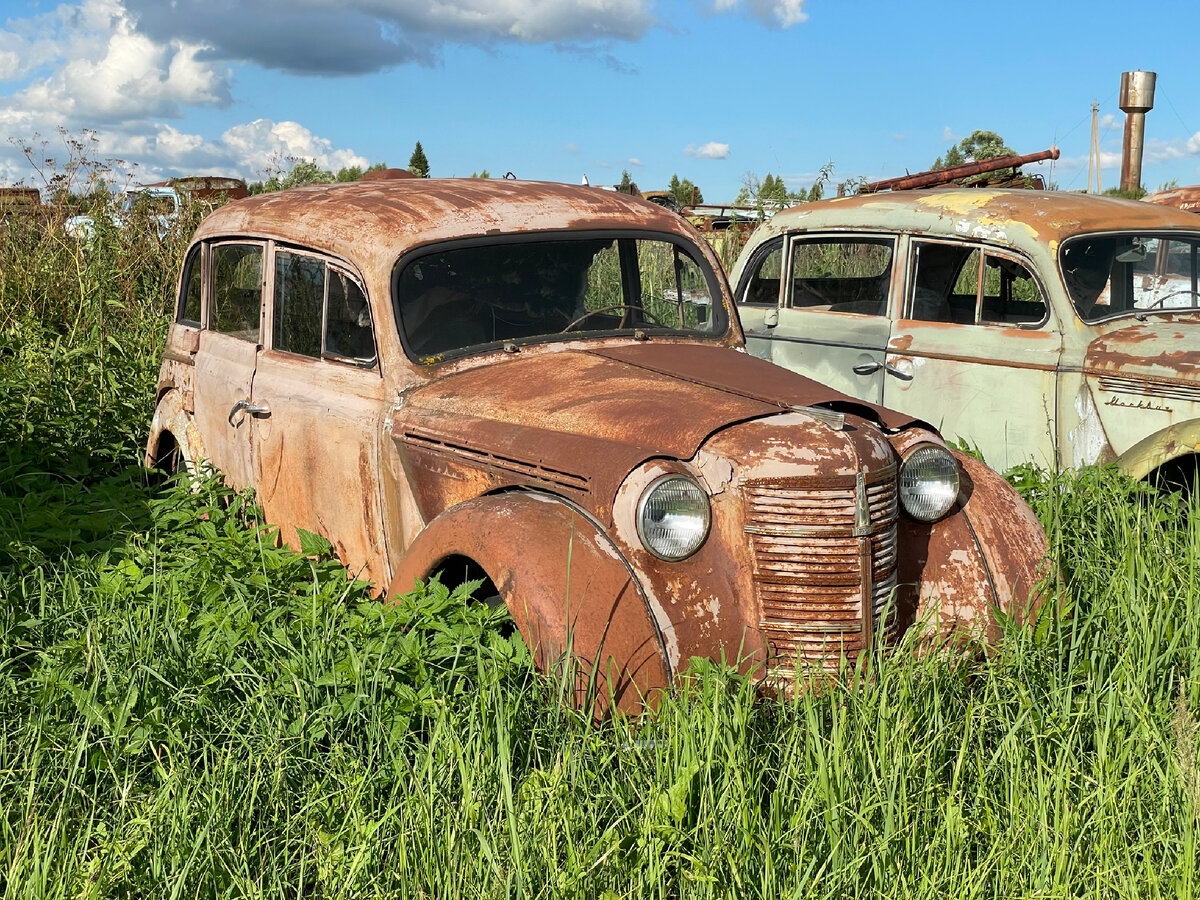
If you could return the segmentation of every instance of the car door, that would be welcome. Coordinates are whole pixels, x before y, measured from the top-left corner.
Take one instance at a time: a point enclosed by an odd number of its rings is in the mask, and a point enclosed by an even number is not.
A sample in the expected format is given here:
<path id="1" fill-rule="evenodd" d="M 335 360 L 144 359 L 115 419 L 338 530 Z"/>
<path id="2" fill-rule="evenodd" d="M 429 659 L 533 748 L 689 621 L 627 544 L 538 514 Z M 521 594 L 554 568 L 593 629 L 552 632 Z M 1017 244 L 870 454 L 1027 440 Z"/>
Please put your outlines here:
<path id="1" fill-rule="evenodd" d="M 910 378 L 889 378 L 885 385 L 883 404 L 924 419 L 939 429 L 948 440 L 960 439 L 982 451 L 988 464 L 1002 471 L 1027 460 L 1051 467 L 1056 462 L 1054 431 L 1058 363 L 1062 345 L 1061 334 L 1031 263 L 1010 251 L 977 243 L 913 238 L 909 255 L 906 299 L 888 345 L 887 365 Z"/>
<path id="2" fill-rule="evenodd" d="M 250 402 L 262 326 L 263 267 L 264 245 L 260 242 L 222 242 L 209 247 L 209 282 L 206 324 L 199 335 L 194 378 L 195 421 L 204 441 L 204 450 L 209 462 L 221 472 L 230 486 L 239 490 L 252 484 L 252 411 Z"/>
<path id="3" fill-rule="evenodd" d="M 888 314 L 894 276 L 896 239 L 891 236 L 852 234 L 812 235 L 792 235 L 779 245 L 780 257 L 774 257 L 768 244 L 747 270 L 739 307 L 751 352 L 860 399 L 878 403 L 882 398 L 886 351 L 890 330 Z M 763 305 L 773 284 L 778 284 L 779 298 L 777 311 Z"/>
<path id="4" fill-rule="evenodd" d="M 298 528 L 324 535 L 353 573 L 380 586 L 389 581 L 380 510 L 379 468 L 380 438 L 385 405 L 370 307 L 360 281 L 347 267 L 318 255 L 275 247 L 271 266 L 270 343 L 259 355 L 252 401 L 262 411 L 254 421 L 253 455 L 256 487 L 267 519 L 280 527 L 284 542 L 299 549 Z"/>

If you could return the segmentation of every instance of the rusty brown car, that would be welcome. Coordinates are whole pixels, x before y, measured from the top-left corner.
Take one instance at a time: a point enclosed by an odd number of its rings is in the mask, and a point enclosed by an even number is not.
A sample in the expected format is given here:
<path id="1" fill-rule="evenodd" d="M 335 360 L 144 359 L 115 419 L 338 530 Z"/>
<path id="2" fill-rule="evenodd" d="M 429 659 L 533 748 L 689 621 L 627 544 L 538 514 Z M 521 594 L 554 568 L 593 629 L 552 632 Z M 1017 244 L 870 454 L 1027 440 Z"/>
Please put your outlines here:
<path id="1" fill-rule="evenodd" d="M 208 460 L 236 488 L 251 486 L 284 541 L 297 546 L 297 528 L 326 535 L 348 568 L 395 596 L 438 572 L 445 583 L 486 577 L 483 593 L 502 599 L 542 669 L 552 669 L 568 648 L 601 685 L 601 701 L 634 710 L 697 657 L 725 658 L 777 681 L 831 669 L 918 623 L 930 641 L 998 637 L 997 610 L 1023 616 L 1045 551 L 1045 537 L 1031 511 L 995 472 L 947 449 L 936 432 L 912 417 L 856 400 L 747 354 L 728 288 L 712 253 L 683 218 L 644 200 L 591 188 L 516 181 L 406 179 L 303 188 L 234 201 L 205 219 L 187 252 L 158 388 L 146 461 L 178 460 L 193 470 Z"/>
<path id="2" fill-rule="evenodd" d="M 1001 469 L 1028 462 L 1054 469 L 1113 462 L 1131 477 L 1183 486 L 1192 484 L 1200 451 L 1200 221 L 1194 214 L 1141 202 L 1057 192 L 976 189 L 903 191 L 816 202 L 778 214 L 753 236 L 732 273 L 751 352 L 858 397 L 909 413 L 979 448 L 988 462 Z"/>

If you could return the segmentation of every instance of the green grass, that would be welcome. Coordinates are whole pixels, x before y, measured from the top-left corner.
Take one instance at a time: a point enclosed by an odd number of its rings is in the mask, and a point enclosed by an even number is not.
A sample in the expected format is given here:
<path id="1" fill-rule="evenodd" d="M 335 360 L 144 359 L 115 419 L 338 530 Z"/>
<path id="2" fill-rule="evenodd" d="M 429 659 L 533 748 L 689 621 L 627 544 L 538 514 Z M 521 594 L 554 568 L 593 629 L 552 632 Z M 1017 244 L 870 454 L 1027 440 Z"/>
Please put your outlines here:
<path id="1" fill-rule="evenodd" d="M 1195 897 L 1200 796 L 1196 712 L 1200 706 L 1200 510 L 1148 494 L 1105 469 L 1062 477 L 1019 471 L 1017 481 L 1046 525 L 1064 577 L 1064 613 L 1010 633 L 990 658 L 916 657 L 905 646 L 871 661 L 869 680 L 777 702 L 757 699 L 752 685 L 717 663 L 699 662 L 652 719 L 596 724 L 557 703 L 558 685 L 537 675 L 495 614 L 433 584 L 385 607 L 310 538 L 307 557 L 278 549 L 251 501 L 209 482 L 197 493 L 149 484 L 138 468 L 168 296 L 143 293 L 143 286 L 171 283 L 164 271 L 119 279 L 137 268 L 119 241 L 82 264 L 92 275 L 29 280 L 15 275 L 1 245 L 0 420 L 0 897 L 948 897 Z M 78 251 L 41 249 L 45 259 L 68 265 Z"/>

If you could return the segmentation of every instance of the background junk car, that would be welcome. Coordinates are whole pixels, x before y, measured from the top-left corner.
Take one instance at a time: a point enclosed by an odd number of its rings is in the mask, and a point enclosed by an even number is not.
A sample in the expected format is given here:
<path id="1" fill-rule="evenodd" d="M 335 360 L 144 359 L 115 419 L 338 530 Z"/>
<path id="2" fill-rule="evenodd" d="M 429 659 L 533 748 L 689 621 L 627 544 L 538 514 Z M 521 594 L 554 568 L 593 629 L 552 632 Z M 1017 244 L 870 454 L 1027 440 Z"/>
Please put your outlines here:
<path id="1" fill-rule="evenodd" d="M 827 668 L 921 619 L 931 638 L 997 638 L 996 608 L 1023 614 L 1045 550 L 1045 537 L 1029 509 L 992 470 L 948 451 L 937 434 L 911 417 L 855 400 L 746 354 L 727 286 L 711 252 L 682 218 L 645 201 L 588 188 L 508 181 L 414 179 L 304 188 L 232 202 L 204 220 L 187 254 L 158 388 L 147 462 L 210 460 L 235 487 L 253 486 L 268 518 L 295 547 L 298 527 L 328 536 L 344 563 L 393 595 L 440 571 L 445 583 L 486 575 L 486 589 L 503 599 L 542 669 L 553 667 L 568 643 L 585 666 L 600 661 L 603 700 L 632 710 L 696 655 L 768 665 L 775 679 L 791 679 L 798 668 Z"/>
<path id="2" fill-rule="evenodd" d="M 1128 474 L 1190 485 L 1200 444 L 1200 222 L 1190 213 L 1132 201 L 1040 191 L 939 190 L 873 195 L 807 204 L 776 216 L 746 246 L 732 274 L 750 351 L 858 397 L 915 415 L 980 448 L 988 462 L 1001 470 L 1029 460 L 1052 469 L 1115 461 Z"/>

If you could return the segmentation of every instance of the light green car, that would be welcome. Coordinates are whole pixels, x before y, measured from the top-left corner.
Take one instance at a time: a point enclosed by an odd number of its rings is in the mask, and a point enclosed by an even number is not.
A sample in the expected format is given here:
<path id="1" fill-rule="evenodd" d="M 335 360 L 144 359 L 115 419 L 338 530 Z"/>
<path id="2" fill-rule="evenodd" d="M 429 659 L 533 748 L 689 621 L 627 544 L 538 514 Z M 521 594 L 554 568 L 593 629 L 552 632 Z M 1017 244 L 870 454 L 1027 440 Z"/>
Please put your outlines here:
<path id="1" fill-rule="evenodd" d="M 1029 461 L 1055 469 L 1114 461 L 1133 477 L 1191 484 L 1200 450 L 1200 222 L 1194 214 L 1143 203 L 1059 192 L 944 189 L 867 195 L 810 203 L 778 214 L 754 233 L 731 273 L 749 351 L 854 396 L 911 414 L 980 449 L 989 464 L 1001 470 Z"/>

